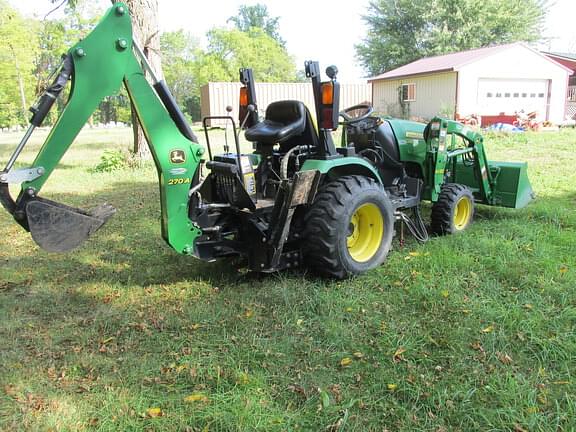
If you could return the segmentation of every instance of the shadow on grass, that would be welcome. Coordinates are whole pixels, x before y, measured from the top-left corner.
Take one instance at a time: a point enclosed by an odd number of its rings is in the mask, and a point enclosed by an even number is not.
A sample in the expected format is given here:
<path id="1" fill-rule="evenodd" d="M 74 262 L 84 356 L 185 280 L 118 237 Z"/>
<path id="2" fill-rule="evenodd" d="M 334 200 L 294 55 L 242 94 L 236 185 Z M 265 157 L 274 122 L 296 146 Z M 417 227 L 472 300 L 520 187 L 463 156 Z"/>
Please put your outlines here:
<path id="1" fill-rule="evenodd" d="M 106 202 L 117 208 L 117 212 L 104 227 L 95 233 L 77 250 L 63 254 L 51 254 L 36 248 L 32 255 L 10 255 L 5 262 L 6 268 L 19 269 L 35 269 L 35 273 L 49 277 L 58 277 L 64 284 L 91 280 L 119 284 L 136 284 L 144 286 L 153 284 L 174 283 L 185 280 L 213 280 L 231 283 L 240 277 L 234 266 L 230 265 L 230 260 L 206 263 L 191 257 L 178 254 L 167 245 L 161 237 L 160 222 L 159 194 L 157 184 L 152 182 L 118 183 L 114 188 L 104 190 L 94 195 L 68 194 L 51 194 L 45 197 L 61 203 L 85 209 L 89 209 Z"/>
<path id="2" fill-rule="evenodd" d="M 530 221 L 533 219 L 538 219 L 547 220 L 551 218 L 555 219 L 559 215 L 563 215 L 571 219 L 575 217 L 573 209 L 576 205 L 576 192 L 570 192 L 559 195 L 539 195 L 523 209 L 514 209 L 494 206 L 478 205 L 475 212 L 475 218 L 482 220 L 513 220 L 517 221 L 522 220 Z"/>
<path id="3" fill-rule="evenodd" d="M 437 405 L 436 395 L 478 390 L 476 374 L 497 387 L 498 402 L 510 412 L 488 412 L 488 403 L 478 398 L 459 405 L 468 412 L 464 430 L 477 430 L 487 412 L 495 422 L 522 423 L 534 402 L 505 399 L 507 394 L 529 394 L 543 378 L 536 375 L 533 357 L 520 349 L 528 342 L 517 341 L 513 335 L 538 321 L 537 312 L 518 305 L 527 303 L 544 312 L 549 295 L 519 298 L 517 308 L 502 305 L 500 294 L 528 296 L 528 292 L 511 293 L 503 287 L 475 300 L 482 287 L 469 278 L 449 286 L 445 296 L 424 286 L 426 281 L 413 280 L 405 294 L 385 285 L 382 291 L 372 289 L 380 286 L 376 271 L 357 282 L 349 281 L 316 291 L 313 285 L 290 274 L 243 280 L 228 260 L 210 264 L 174 253 L 161 240 L 158 187 L 155 182 L 119 183 L 94 195 L 56 194 L 46 198 L 85 208 L 107 201 L 118 208 L 118 214 L 78 251 L 65 255 L 49 255 L 20 242 L 13 251 L 0 257 L 0 340 L 6 342 L 0 356 L 3 373 L 0 383 L 16 396 L 0 397 L 0 403 L 8 400 L 6 430 L 45 430 L 52 426 L 52 417 L 60 416 L 55 430 L 66 430 L 98 420 L 100 430 L 185 430 L 186 426 L 222 430 L 292 430 L 292 423 L 277 424 L 275 418 L 313 419 L 309 430 L 323 430 L 334 421 L 339 405 L 320 411 L 316 389 L 294 409 L 293 382 L 309 390 L 337 383 L 347 398 L 368 400 L 369 408 L 356 416 L 357 431 L 382 425 L 382 412 L 397 410 L 397 419 L 421 409 L 424 419 Z M 481 207 L 479 224 L 491 228 L 490 221 L 496 219 L 507 230 L 506 222 L 544 224 L 558 210 L 564 218 L 576 193 L 542 198 L 523 211 Z M 482 336 L 487 352 L 509 350 L 519 371 L 530 378 L 512 382 L 517 388 L 505 388 L 510 372 L 507 364 L 480 373 L 471 343 Z M 396 268 L 389 268 L 393 281 L 414 268 L 441 277 L 443 273 L 423 256 L 407 262 L 402 256 L 394 258 Z M 402 389 L 392 395 L 387 386 L 391 381 L 411 389 L 403 380 L 407 371 L 423 379 L 414 396 Z M 530 321 L 500 322 L 486 334 L 482 329 L 501 316 L 505 308 Z M 433 429 L 463 422 L 454 412 L 441 412 Z M 209 394 L 211 403 L 191 405 L 182 401 L 185 396 L 197 392 Z M 371 361 L 355 358 L 350 368 L 339 367 L 342 358 L 357 350 Z M 152 419 L 141 415 L 148 407 L 161 407 L 168 415 Z M 477 314 L 459 313 L 459 309 L 480 307 L 488 298 L 495 310 L 484 308 Z M 396 361 L 394 353 L 400 346 L 407 347 L 406 360 Z M 495 271 L 487 258 L 474 272 Z M 569 333 L 568 321 L 557 321 L 553 327 L 567 329 L 558 339 Z M 58 409 L 61 400 L 74 406 L 70 413 Z M 569 347 L 560 346 L 560 359 L 565 362 Z M 563 396 L 557 396 L 561 409 L 568 411 Z M 471 297 L 461 304 L 459 290 Z M 434 396 L 423 399 L 418 395 L 425 390 Z M 549 373 L 553 366 L 546 356 L 544 363 Z M 42 398 L 55 405 L 42 409 Z M 547 323 L 540 331 L 548 339 Z M 244 419 L 245 429 L 233 427 Z M 549 313 L 544 323 L 558 318 Z M 431 336 L 434 348 L 425 348 Z M 384 322 L 391 330 L 381 330 Z M 362 373 L 361 383 L 354 375 Z M 8 238 L 1 241 L 8 248 Z"/>

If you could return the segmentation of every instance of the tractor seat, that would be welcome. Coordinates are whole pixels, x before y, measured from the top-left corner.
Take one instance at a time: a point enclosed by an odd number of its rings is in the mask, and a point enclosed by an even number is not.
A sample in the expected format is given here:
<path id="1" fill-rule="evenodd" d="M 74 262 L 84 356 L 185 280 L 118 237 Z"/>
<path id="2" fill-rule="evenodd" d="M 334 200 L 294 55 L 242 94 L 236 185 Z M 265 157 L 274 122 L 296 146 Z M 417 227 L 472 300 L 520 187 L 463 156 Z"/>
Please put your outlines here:
<path id="1" fill-rule="evenodd" d="M 306 109 L 304 104 L 300 101 L 288 100 L 271 103 L 266 110 L 265 119 L 245 131 L 245 135 L 246 139 L 251 142 L 257 142 L 262 144 L 273 145 L 287 140 L 304 132 L 306 128 Z"/>

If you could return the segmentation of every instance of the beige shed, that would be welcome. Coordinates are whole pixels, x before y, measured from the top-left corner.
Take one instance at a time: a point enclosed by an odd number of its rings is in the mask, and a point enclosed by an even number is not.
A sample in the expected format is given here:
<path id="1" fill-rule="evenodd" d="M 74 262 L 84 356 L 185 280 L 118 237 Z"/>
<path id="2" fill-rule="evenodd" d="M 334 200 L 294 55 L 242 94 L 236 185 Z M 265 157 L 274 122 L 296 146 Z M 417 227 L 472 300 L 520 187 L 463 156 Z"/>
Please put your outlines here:
<path id="1" fill-rule="evenodd" d="M 440 56 L 424 58 L 369 79 L 372 84 L 372 101 L 377 111 L 395 116 L 416 117 L 427 119 L 440 115 L 445 117 L 478 115 L 484 118 L 497 120 L 502 117 L 512 116 L 518 111 L 537 112 L 540 119 L 559 123 L 564 119 L 568 80 L 572 70 L 522 43 L 503 45 L 466 51 Z"/>

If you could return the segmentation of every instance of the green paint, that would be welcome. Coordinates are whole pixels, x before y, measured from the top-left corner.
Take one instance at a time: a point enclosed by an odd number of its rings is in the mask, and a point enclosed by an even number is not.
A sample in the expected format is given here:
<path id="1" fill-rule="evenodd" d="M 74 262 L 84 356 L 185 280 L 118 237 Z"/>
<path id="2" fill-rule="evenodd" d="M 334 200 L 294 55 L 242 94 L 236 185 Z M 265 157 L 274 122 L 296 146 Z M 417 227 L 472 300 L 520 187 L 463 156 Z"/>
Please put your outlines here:
<path id="1" fill-rule="evenodd" d="M 42 177 L 22 185 L 21 197 L 29 187 L 38 193 L 101 100 L 107 96 L 115 94 L 124 82 L 135 108 L 151 149 L 158 173 L 161 199 L 162 234 L 167 243 L 178 252 L 189 254 L 194 253 L 194 241 L 202 233 L 188 218 L 188 194 L 194 174 L 198 168 L 203 149 L 199 144 L 191 142 L 181 134 L 145 77 L 141 67 L 132 50 L 132 31 L 130 19 L 126 6 L 117 2 L 106 14 L 94 30 L 85 38 L 70 50 L 74 60 L 74 72 L 69 102 L 42 147 L 33 165 L 44 167 L 46 171 Z M 174 150 L 180 150 L 185 157 L 183 163 L 171 163 L 169 154 Z"/>
<path id="2" fill-rule="evenodd" d="M 380 183 L 382 183 L 380 176 L 374 166 L 365 159 L 357 157 L 343 157 L 335 159 L 323 160 L 309 159 L 305 161 L 302 167 L 302 170 L 318 170 L 323 174 L 335 178 L 345 175 L 364 175 L 375 179 Z"/>
<path id="3" fill-rule="evenodd" d="M 424 161 L 426 157 L 426 143 L 423 137 L 423 132 L 426 125 L 418 122 L 390 118 L 385 120 L 388 121 L 398 142 L 400 160 L 403 162 L 410 162 L 418 164 L 423 171 L 424 168 Z"/>

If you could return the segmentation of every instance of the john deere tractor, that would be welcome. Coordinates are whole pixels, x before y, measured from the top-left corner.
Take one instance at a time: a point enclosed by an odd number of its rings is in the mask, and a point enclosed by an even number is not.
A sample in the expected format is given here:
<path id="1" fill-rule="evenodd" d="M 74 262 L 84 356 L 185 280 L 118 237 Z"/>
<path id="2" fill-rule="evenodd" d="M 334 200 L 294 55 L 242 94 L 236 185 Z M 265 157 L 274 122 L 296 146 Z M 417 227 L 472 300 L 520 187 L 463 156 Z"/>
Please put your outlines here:
<path id="1" fill-rule="evenodd" d="M 108 203 L 88 212 L 39 197 L 42 187 L 101 100 L 125 85 L 149 144 L 157 168 L 160 189 L 162 237 L 177 252 L 208 261 L 235 256 L 245 257 L 251 271 L 271 272 L 305 265 L 324 275 L 341 278 L 375 268 L 384 261 L 390 249 L 394 232 L 405 227 L 423 242 L 429 235 L 419 211 L 423 199 L 432 203 L 430 230 L 438 235 L 464 231 L 472 221 L 475 204 L 521 208 L 533 198 L 525 163 L 491 162 L 486 158 L 481 134 L 451 120 L 436 118 L 427 124 L 374 116 L 370 105 L 360 105 L 339 111 L 339 86 L 336 67 L 326 69 L 327 81 L 322 81 L 318 62 L 305 62 L 306 76 L 310 79 L 315 101 L 313 114 L 301 101 L 281 100 L 267 106 L 263 120 L 259 118 L 252 70 L 241 69 L 240 114 L 238 129 L 233 118 L 227 117 L 234 129 L 235 150 L 215 155 L 208 139 L 207 118 L 204 122 L 208 147 L 199 144 L 164 82 L 157 79 L 133 37 L 128 8 L 122 3 L 115 3 L 91 33 L 68 51 L 52 85 L 48 87 L 32 110 L 31 125 L 0 175 L 0 203 L 45 251 L 62 252 L 73 250 L 104 224 L 115 211 Z M 40 126 L 67 82 L 72 81 L 68 101 L 31 167 L 15 170 L 13 166 L 35 128 Z M 239 130 L 245 129 L 244 138 L 253 144 L 253 152 L 241 152 Z M 343 140 L 337 147 L 331 135 L 342 118 Z M 22 188 L 16 199 L 11 198 L 8 185 L 16 183 Z"/>

